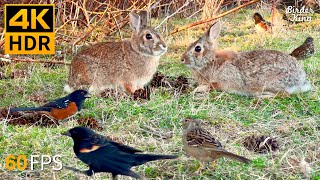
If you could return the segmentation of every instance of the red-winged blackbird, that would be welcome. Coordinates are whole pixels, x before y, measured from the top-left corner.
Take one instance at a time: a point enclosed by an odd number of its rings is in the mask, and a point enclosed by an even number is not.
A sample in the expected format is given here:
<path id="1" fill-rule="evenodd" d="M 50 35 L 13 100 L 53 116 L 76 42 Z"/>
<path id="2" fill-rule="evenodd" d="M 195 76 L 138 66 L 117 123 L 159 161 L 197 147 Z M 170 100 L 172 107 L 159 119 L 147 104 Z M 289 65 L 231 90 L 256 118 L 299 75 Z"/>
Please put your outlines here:
<path id="1" fill-rule="evenodd" d="M 294 57 L 299 60 L 307 59 L 307 58 L 311 57 L 314 53 L 314 48 L 313 39 L 312 37 L 308 37 L 303 44 L 294 50 L 293 51 L 290 55 Z"/>
<path id="2" fill-rule="evenodd" d="M 62 134 L 73 138 L 74 144 L 73 148 L 76 155 L 80 160 L 89 165 L 89 170 L 85 173 L 90 176 L 94 173 L 103 172 L 107 172 L 111 173 L 113 178 L 115 179 L 117 175 L 123 175 L 132 177 L 136 178 L 140 178 L 140 176 L 134 172 L 130 170 L 131 167 L 141 165 L 150 161 L 158 160 L 163 159 L 173 159 L 179 157 L 175 155 L 163 155 L 145 154 L 141 154 L 142 151 L 113 141 L 103 136 L 96 133 L 92 130 L 88 128 L 84 127 L 76 127 Z"/>
<path id="3" fill-rule="evenodd" d="M 40 107 L 36 107 L 16 108 L 12 108 L 11 107 L 10 112 L 24 111 L 38 111 L 44 114 L 48 115 L 56 120 L 63 120 L 72 116 L 81 110 L 83 103 L 85 99 L 90 97 L 88 92 L 84 90 L 77 90 L 62 98 L 55 100 L 44 105 Z"/>
<path id="4" fill-rule="evenodd" d="M 270 32 L 271 30 L 271 25 L 273 25 L 269 22 L 268 22 L 265 20 L 264 19 L 259 13 L 255 13 L 253 17 L 255 22 L 255 27 L 257 32 L 266 32 L 266 31 Z"/>

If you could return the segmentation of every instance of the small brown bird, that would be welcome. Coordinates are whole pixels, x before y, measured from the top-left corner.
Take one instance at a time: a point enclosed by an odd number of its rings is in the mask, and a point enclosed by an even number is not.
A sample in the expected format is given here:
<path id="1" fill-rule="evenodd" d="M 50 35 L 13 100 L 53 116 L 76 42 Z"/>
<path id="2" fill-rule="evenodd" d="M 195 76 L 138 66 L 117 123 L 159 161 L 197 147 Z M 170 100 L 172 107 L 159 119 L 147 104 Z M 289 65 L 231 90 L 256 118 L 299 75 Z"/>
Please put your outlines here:
<path id="1" fill-rule="evenodd" d="M 255 13 L 253 17 L 255 22 L 255 27 L 257 32 L 271 32 L 271 25 L 273 25 L 269 22 L 265 20 L 264 19 L 259 13 Z"/>
<path id="2" fill-rule="evenodd" d="M 303 60 L 308 58 L 312 56 L 314 53 L 314 48 L 313 39 L 312 37 L 308 37 L 303 44 L 294 50 L 293 51 L 290 55 L 294 57 L 299 60 Z"/>
<path id="3" fill-rule="evenodd" d="M 189 155 L 195 158 L 200 161 L 207 162 L 214 161 L 212 167 L 216 164 L 215 160 L 222 157 L 226 157 L 243 163 L 249 163 L 252 161 L 244 157 L 239 156 L 229 152 L 224 149 L 219 141 L 212 136 L 209 132 L 202 129 L 198 120 L 192 119 L 183 119 L 182 124 L 184 130 L 182 139 L 184 147 L 185 152 Z M 200 166 L 196 172 L 199 172 L 201 168 L 201 164 Z"/>

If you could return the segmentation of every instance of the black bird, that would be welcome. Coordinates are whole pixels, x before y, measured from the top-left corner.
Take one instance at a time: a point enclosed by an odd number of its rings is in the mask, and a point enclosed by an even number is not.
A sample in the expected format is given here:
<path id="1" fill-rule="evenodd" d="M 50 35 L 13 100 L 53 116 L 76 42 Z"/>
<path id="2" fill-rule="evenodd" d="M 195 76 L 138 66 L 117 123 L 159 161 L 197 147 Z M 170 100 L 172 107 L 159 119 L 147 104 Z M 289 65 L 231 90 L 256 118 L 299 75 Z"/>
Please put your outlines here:
<path id="1" fill-rule="evenodd" d="M 264 19 L 259 13 L 255 13 L 253 17 L 255 22 L 255 27 L 257 32 L 267 32 L 265 31 L 272 32 L 270 31 L 271 29 L 271 25 L 273 25 L 269 22 L 265 20 Z"/>
<path id="2" fill-rule="evenodd" d="M 81 110 L 83 103 L 85 99 L 90 97 L 88 92 L 84 90 L 77 90 L 66 96 L 50 102 L 42 106 L 38 107 L 15 108 L 10 108 L 10 113 L 12 112 L 25 111 L 38 111 L 44 114 L 46 114 L 56 120 L 63 120 L 72 116 Z"/>
<path id="3" fill-rule="evenodd" d="M 306 59 L 310 57 L 314 54 L 314 48 L 313 39 L 312 37 L 308 37 L 303 44 L 294 50 L 293 51 L 290 55 L 294 57 L 298 60 L 301 60 Z"/>
<path id="4" fill-rule="evenodd" d="M 96 133 L 92 130 L 88 128 L 84 127 L 76 127 L 62 134 L 73 138 L 74 144 L 73 149 L 75 153 L 78 158 L 89 166 L 89 170 L 85 171 L 88 176 L 94 175 L 92 173 L 104 172 L 108 172 L 112 174 L 113 179 L 115 179 L 117 175 L 123 175 L 128 176 L 139 179 L 142 178 L 137 174 L 130 170 L 133 166 L 141 165 L 150 161 L 158 160 L 163 159 L 173 159 L 179 157 L 175 155 L 166 155 L 144 154 L 140 153 L 143 151 L 113 141 L 103 136 Z"/>

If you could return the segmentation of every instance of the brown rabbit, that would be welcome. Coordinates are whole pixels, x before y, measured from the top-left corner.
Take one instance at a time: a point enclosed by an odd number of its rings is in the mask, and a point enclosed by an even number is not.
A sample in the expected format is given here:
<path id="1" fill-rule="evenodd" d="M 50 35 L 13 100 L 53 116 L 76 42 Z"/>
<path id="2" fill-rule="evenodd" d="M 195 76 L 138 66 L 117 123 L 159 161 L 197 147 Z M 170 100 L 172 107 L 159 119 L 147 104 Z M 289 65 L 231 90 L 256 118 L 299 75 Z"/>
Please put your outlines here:
<path id="1" fill-rule="evenodd" d="M 245 52 L 237 52 L 232 53 L 228 52 L 230 58 L 225 58 L 225 56 L 221 56 L 221 50 L 218 56 L 217 53 L 217 38 L 220 32 L 220 23 L 216 22 L 200 39 L 190 45 L 182 57 L 182 62 L 192 70 L 193 78 L 197 81 L 199 85 L 194 92 L 201 92 L 208 91 L 213 88 L 219 90 L 244 95 L 262 97 L 272 97 L 279 93 L 286 95 L 294 93 L 303 92 L 307 91 L 311 89 L 311 84 L 307 81 L 305 72 L 296 59 L 289 55 L 278 51 L 270 50 L 257 50 Z"/>
<path id="2" fill-rule="evenodd" d="M 108 88 L 120 87 L 129 93 L 133 94 L 136 90 L 144 87 L 152 78 L 158 67 L 160 56 L 164 54 L 167 50 L 167 46 L 162 37 L 152 27 L 147 27 L 147 11 L 143 11 L 139 14 L 132 12 L 129 14 L 130 22 L 130 26 L 133 30 L 131 39 L 118 42 L 103 42 L 87 47 L 75 56 L 71 63 L 68 81 L 64 90 L 68 92 L 74 89 L 85 88 L 89 90 L 89 92 L 97 94 Z"/>

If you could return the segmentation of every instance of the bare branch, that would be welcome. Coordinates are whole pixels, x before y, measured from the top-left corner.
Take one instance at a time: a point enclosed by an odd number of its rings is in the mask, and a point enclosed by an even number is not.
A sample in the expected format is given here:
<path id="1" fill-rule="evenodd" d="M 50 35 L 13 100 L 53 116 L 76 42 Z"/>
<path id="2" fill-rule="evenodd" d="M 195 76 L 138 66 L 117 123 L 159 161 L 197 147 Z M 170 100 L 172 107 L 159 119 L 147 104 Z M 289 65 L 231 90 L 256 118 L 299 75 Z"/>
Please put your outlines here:
<path id="1" fill-rule="evenodd" d="M 170 18 L 176 14 L 180 12 L 180 10 L 187 6 L 188 5 L 190 5 L 188 4 L 194 0 L 189 0 L 191 1 L 188 1 L 183 5 L 179 8 L 173 13 L 165 18 L 159 25 L 154 28 L 157 29 L 165 22 Z"/>
<path id="2" fill-rule="evenodd" d="M 254 0 L 252 1 L 251 1 L 245 4 L 239 6 L 235 8 L 225 12 L 219 15 L 212 18 L 207 19 L 200 21 L 192 23 L 182 27 L 178 28 L 174 30 L 170 33 L 172 35 L 183 30 L 196 26 L 201 24 L 215 20 L 225 16 L 242 8 L 252 4 L 261 1 L 259 0 Z"/>
<path id="3" fill-rule="evenodd" d="M 18 62 L 35 63 L 41 63 L 58 64 L 69 65 L 72 64 L 68 62 L 58 61 L 41 60 L 36 60 L 29 58 L 24 59 L 16 58 L 7 57 L 7 56 L 0 54 L 0 61 L 11 62 L 9 63 L 14 62 Z"/>

